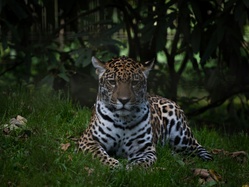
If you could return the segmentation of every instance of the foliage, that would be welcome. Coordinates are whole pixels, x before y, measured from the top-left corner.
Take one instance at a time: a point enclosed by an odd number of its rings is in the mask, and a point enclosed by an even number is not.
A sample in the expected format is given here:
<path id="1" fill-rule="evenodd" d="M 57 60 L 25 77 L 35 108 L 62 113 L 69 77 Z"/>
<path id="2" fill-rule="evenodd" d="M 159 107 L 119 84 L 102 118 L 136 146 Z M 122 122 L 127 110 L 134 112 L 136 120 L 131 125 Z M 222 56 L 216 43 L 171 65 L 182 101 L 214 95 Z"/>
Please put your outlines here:
<path id="1" fill-rule="evenodd" d="M 24 1 L 5 0 L 0 4 L 1 28 L 0 63 L 1 67 L 0 74 L 0 86 L 4 87 L 14 84 L 24 84 L 47 85 L 56 89 L 64 89 L 85 105 L 92 105 L 96 92 L 96 81 L 93 77 L 94 71 L 90 64 L 91 55 L 94 55 L 103 60 L 107 60 L 112 57 L 124 54 L 144 62 L 153 58 L 157 59 L 155 69 L 151 73 L 149 84 L 150 91 L 179 101 L 192 116 L 202 113 L 227 101 L 232 102 L 239 93 L 247 99 L 239 104 L 243 106 L 248 103 L 249 83 L 248 40 L 248 19 L 249 5 L 246 0 L 203 0 L 197 1 L 193 0 L 187 1 L 183 0 L 137 1 L 114 0 L 104 1 L 79 1 L 75 0 L 67 1 L 28 0 Z M 192 111 L 196 101 L 207 105 Z M 194 89 L 194 94 L 187 94 Z M 247 112 L 248 108 L 242 108 Z"/>
<path id="2" fill-rule="evenodd" d="M 42 90 L 37 91 L 31 90 L 21 90 L 18 89 L 7 92 L 0 92 L 0 99 L 1 104 L 0 113 L 3 115 L 0 121 L 0 139 L 1 143 L 0 148 L 0 176 L 1 186 L 106 186 L 205 186 L 217 184 L 219 186 L 240 186 L 248 184 L 248 174 L 249 172 L 248 159 L 237 161 L 236 159 L 221 153 L 214 156 L 215 160 L 211 162 L 204 162 L 198 158 L 191 157 L 183 159 L 183 157 L 178 155 L 172 156 L 170 149 L 158 147 L 158 161 L 152 168 L 147 170 L 140 168 L 129 170 L 122 168 L 115 170 L 110 170 L 89 156 L 82 153 L 75 153 L 76 146 L 75 141 L 86 127 L 89 121 L 90 115 L 90 109 L 74 106 L 71 101 L 62 95 Z M 210 129 L 202 129 L 198 130 L 194 130 L 197 139 L 210 150 L 217 148 L 223 149 L 230 152 L 239 151 L 249 152 L 248 145 L 249 141 L 249 137 L 244 133 L 233 135 L 222 134 Z M 206 183 L 201 185 L 199 177 L 193 175 L 192 168 L 202 168 L 215 171 L 222 176 L 221 182 Z M 25 127 L 13 130 L 10 134 L 5 134 L 2 130 L 5 124 L 9 123 L 9 120 L 17 115 L 21 115 L 27 119 L 27 123 Z M 120 160 L 125 164 L 127 160 Z M 65 145 L 69 145 L 65 149 Z"/>

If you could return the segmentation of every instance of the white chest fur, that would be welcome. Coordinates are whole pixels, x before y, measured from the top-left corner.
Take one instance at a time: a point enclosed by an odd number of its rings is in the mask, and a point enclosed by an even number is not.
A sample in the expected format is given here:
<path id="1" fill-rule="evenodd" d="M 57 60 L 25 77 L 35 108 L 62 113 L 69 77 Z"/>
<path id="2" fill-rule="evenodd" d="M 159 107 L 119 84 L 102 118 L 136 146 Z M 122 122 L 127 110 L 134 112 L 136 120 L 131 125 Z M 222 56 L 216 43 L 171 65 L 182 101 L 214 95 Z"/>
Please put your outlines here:
<path id="1" fill-rule="evenodd" d="M 103 105 L 97 101 L 96 107 L 96 111 L 97 119 L 93 133 L 94 136 L 105 150 L 111 154 L 114 154 L 118 156 L 122 156 L 126 157 L 131 153 L 135 152 L 141 148 L 147 143 L 152 143 L 152 132 L 150 123 L 149 107 L 145 105 L 138 108 L 135 108 L 131 111 L 111 111 Z"/>

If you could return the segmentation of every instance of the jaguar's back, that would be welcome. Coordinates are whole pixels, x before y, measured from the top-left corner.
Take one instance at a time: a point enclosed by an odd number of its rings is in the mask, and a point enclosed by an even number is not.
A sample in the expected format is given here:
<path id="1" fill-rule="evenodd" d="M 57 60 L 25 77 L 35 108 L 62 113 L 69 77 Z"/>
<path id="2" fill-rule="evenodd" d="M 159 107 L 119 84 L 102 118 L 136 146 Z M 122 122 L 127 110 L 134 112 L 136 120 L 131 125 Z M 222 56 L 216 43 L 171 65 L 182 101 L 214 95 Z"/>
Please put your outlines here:
<path id="1" fill-rule="evenodd" d="M 194 153 L 200 157 L 204 160 L 213 160 L 212 156 L 200 145 L 194 137 L 189 126 L 188 125 L 187 120 L 183 111 L 176 103 L 168 99 L 158 96 L 149 96 L 148 98 L 150 103 L 151 115 L 151 122 L 153 129 L 153 134 L 154 142 L 158 144 L 165 145 L 165 143 L 169 143 L 172 148 L 174 152 L 183 152 L 189 154 Z"/>
<path id="2" fill-rule="evenodd" d="M 173 150 L 177 152 L 182 151 L 186 153 L 194 153 L 205 160 L 212 160 L 212 156 L 197 142 L 188 126 L 185 115 L 178 105 L 168 99 L 158 96 L 149 96 L 147 93 L 147 79 L 149 72 L 153 65 L 153 62 L 147 62 L 144 64 L 139 63 L 130 58 L 125 57 L 115 58 L 104 64 L 93 56 L 92 61 L 94 66 L 99 77 L 99 89 L 94 111 L 91 120 L 90 124 L 80 139 L 79 144 L 79 149 L 90 152 L 104 163 L 114 167 L 119 165 L 119 161 L 109 155 L 126 157 L 133 164 L 142 165 L 146 167 L 152 165 L 156 160 L 156 143 L 163 145 L 169 142 Z"/>

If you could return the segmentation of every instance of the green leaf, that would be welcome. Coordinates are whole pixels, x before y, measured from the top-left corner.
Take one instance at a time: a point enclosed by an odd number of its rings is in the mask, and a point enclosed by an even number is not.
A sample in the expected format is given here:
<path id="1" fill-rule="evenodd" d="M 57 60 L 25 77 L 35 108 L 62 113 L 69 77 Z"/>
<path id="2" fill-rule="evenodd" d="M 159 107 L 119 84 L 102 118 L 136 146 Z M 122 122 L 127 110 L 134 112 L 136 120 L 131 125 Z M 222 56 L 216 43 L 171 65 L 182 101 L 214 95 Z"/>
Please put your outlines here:
<path id="1" fill-rule="evenodd" d="M 53 88 L 54 78 L 54 76 L 50 75 L 45 76 L 38 84 L 38 87 L 44 87 L 45 86 L 51 89 Z"/>
<path id="2" fill-rule="evenodd" d="M 75 61 L 77 67 L 84 67 L 88 66 L 91 62 L 92 50 L 90 49 L 82 49 L 78 51 L 79 56 L 76 61 L 76 63 Z"/>
<path id="3" fill-rule="evenodd" d="M 0 14 L 2 10 L 6 3 L 6 0 L 1 0 L 0 3 Z"/>
<path id="4" fill-rule="evenodd" d="M 28 14 L 27 14 L 25 9 L 22 8 L 25 7 L 13 0 L 9 0 L 9 7 L 11 7 L 11 9 L 18 19 L 20 20 L 24 19 L 28 17 Z"/>
<path id="5" fill-rule="evenodd" d="M 141 30 L 142 35 L 141 40 L 145 43 L 146 43 L 151 40 L 152 37 L 154 32 L 155 32 L 155 26 L 154 26 L 152 21 L 146 21 L 146 23 L 142 29 Z"/>
<path id="6" fill-rule="evenodd" d="M 221 25 L 220 24 L 216 30 L 215 30 L 211 36 L 211 37 L 208 43 L 205 51 L 204 52 L 203 56 L 201 57 L 201 61 L 202 63 L 206 61 L 212 54 L 215 50 L 223 38 L 224 36 L 225 31 L 225 27 Z"/>
<path id="7" fill-rule="evenodd" d="M 59 73 L 58 76 L 59 77 L 61 78 L 67 82 L 71 81 L 70 80 L 68 76 L 64 73 Z"/>
<path id="8" fill-rule="evenodd" d="M 2 44 L 3 50 L 7 49 L 8 47 L 8 41 L 6 35 L 3 35 L 2 38 Z"/>
<path id="9" fill-rule="evenodd" d="M 242 2 L 239 3 L 238 1 L 236 8 L 235 6 L 234 15 L 234 17 L 237 22 L 238 22 L 241 27 L 243 27 L 243 26 L 246 22 L 247 16 L 247 12 Z"/>
<path id="10" fill-rule="evenodd" d="M 198 53 L 200 48 L 201 36 L 201 30 L 199 26 L 195 26 L 194 29 L 191 34 L 191 42 L 192 48 L 194 53 Z"/>
<path id="11" fill-rule="evenodd" d="M 164 48 L 166 44 L 166 37 L 167 35 L 166 30 L 165 23 L 163 20 L 163 22 L 159 24 L 157 30 L 156 45 L 156 51 L 161 51 L 163 48 L 164 50 Z"/>
<path id="12" fill-rule="evenodd" d="M 192 6 L 191 5 L 192 9 L 192 10 L 196 19 L 198 22 L 202 22 L 202 17 L 201 13 L 200 4 L 198 1 L 190 1 L 190 3 Z"/>
<path id="13" fill-rule="evenodd" d="M 243 2 L 248 9 L 249 7 L 249 1 L 247 0 L 243 0 Z"/>

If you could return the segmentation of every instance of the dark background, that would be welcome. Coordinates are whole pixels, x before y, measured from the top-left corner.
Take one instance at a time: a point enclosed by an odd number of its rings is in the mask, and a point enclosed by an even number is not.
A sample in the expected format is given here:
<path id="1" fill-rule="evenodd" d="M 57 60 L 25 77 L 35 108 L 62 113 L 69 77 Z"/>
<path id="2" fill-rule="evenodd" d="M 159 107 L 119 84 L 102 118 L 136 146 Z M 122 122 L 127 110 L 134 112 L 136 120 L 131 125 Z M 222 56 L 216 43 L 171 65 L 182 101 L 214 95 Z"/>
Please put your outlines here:
<path id="1" fill-rule="evenodd" d="M 97 80 L 90 60 L 93 55 L 104 61 L 116 56 L 125 55 L 143 62 L 155 58 L 155 66 L 149 77 L 149 92 L 162 95 L 176 101 L 181 105 L 190 119 L 194 121 L 196 125 L 204 125 L 221 129 L 229 132 L 242 131 L 249 131 L 249 65 L 248 56 L 249 28 L 248 24 L 249 12 L 249 0 L 172 0 L 164 1 L 134 0 L 127 1 L 123 0 L 86 0 L 82 1 L 74 0 L 0 0 L 0 26 L 1 30 L 0 61 L 0 88 L 3 93 L 21 87 L 29 89 L 44 87 L 48 89 L 61 90 L 72 97 L 75 102 L 79 102 L 83 106 L 92 106 L 96 96 L 97 88 Z"/>

